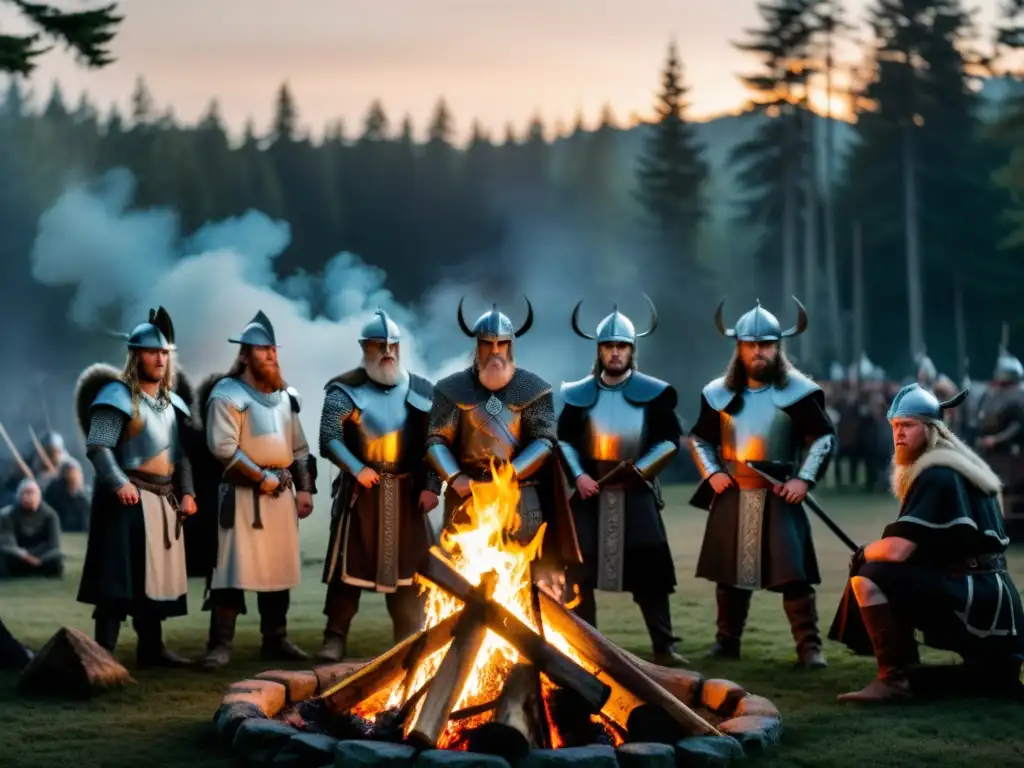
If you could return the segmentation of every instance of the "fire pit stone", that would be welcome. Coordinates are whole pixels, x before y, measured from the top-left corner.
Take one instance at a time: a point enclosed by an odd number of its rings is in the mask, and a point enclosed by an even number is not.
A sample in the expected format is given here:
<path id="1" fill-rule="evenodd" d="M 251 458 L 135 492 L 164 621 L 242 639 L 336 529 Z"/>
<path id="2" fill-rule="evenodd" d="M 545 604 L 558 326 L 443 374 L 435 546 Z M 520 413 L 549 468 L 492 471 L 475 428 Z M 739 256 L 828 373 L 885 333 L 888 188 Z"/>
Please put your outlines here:
<path id="1" fill-rule="evenodd" d="M 742 687 L 732 681 L 721 679 L 705 679 L 701 689 L 701 703 L 708 709 L 720 715 L 728 715 L 735 711 L 737 705 L 746 693 Z"/>
<path id="2" fill-rule="evenodd" d="M 676 751 L 672 746 L 656 743 L 628 743 L 621 746 L 617 751 L 618 764 L 619 768 L 676 768 Z"/>
<path id="3" fill-rule="evenodd" d="M 741 743 L 745 753 L 753 755 L 760 754 L 776 746 L 780 742 L 782 729 L 781 720 L 774 718 L 759 716 L 739 716 L 720 724 L 719 728 L 722 732 L 733 736 Z"/>
<path id="4" fill-rule="evenodd" d="M 416 762 L 416 768 L 511 768 L 509 763 L 504 758 L 494 755 L 434 749 L 421 752 Z"/>
<path id="5" fill-rule="evenodd" d="M 743 758 L 745 754 L 740 742 L 736 739 L 731 737 L 708 736 L 686 739 L 676 744 L 676 755 L 677 765 L 681 768 L 726 768 L 734 762 Z"/>
<path id="6" fill-rule="evenodd" d="M 239 726 L 232 742 L 232 753 L 253 765 L 270 764 L 275 758 L 288 744 L 290 740 L 297 732 L 294 728 L 273 720 L 248 719 Z"/>
<path id="7" fill-rule="evenodd" d="M 268 681 L 278 683 L 284 686 L 286 690 L 286 699 L 288 704 L 292 704 L 307 700 L 315 696 L 320 686 L 317 676 L 313 671 L 269 670 L 255 675 L 255 680 Z"/>
<path id="8" fill-rule="evenodd" d="M 540 749 L 532 750 L 529 756 L 524 762 L 524 768 L 591 768 L 618 768 L 615 749 L 605 745 L 592 745 L 590 746 L 555 749 Z"/>
<path id="9" fill-rule="evenodd" d="M 244 703 L 251 704 L 259 708 L 267 717 L 272 718 L 284 707 L 287 699 L 287 690 L 283 684 L 269 680 L 247 680 L 230 685 L 228 695 L 222 700 L 222 705 L 229 705 L 237 703 Z"/>
<path id="10" fill-rule="evenodd" d="M 380 742 L 350 740 L 338 742 L 335 753 L 335 764 L 349 768 L 412 768 L 416 760 L 416 750 L 409 746 Z"/>

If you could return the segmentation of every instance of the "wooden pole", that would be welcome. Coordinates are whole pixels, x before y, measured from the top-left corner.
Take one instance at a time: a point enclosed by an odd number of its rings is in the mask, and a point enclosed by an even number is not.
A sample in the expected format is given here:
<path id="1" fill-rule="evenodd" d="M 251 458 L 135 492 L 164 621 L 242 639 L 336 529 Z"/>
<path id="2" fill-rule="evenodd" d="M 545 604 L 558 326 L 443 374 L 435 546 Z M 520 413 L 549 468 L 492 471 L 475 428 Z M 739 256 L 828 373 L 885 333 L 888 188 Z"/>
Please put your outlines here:
<path id="1" fill-rule="evenodd" d="M 840 305 L 839 284 L 833 200 L 833 181 L 832 172 L 835 159 L 834 134 L 834 119 L 831 108 L 832 86 L 832 78 L 834 63 L 834 29 L 836 22 L 836 11 L 833 3 L 829 3 L 826 60 L 826 108 L 825 159 L 823 199 L 826 270 L 828 286 L 831 333 L 835 356 L 838 361 L 844 364 L 855 362 L 859 352 L 856 348 L 848 353 L 845 342 L 845 330 L 843 326 Z"/>
<path id="2" fill-rule="evenodd" d="M 954 317 L 956 329 L 956 338 L 959 381 L 963 381 L 967 374 L 967 331 L 963 298 L 963 285 L 960 273 L 956 272 L 954 276 Z"/>
<path id="3" fill-rule="evenodd" d="M 923 292 L 921 268 L 920 240 L 915 145 L 915 124 L 911 122 L 903 126 L 902 136 L 903 150 L 902 156 L 903 174 L 905 244 L 908 295 L 907 299 L 908 307 L 910 355 L 911 359 L 924 352 L 925 346 L 923 320 Z"/>

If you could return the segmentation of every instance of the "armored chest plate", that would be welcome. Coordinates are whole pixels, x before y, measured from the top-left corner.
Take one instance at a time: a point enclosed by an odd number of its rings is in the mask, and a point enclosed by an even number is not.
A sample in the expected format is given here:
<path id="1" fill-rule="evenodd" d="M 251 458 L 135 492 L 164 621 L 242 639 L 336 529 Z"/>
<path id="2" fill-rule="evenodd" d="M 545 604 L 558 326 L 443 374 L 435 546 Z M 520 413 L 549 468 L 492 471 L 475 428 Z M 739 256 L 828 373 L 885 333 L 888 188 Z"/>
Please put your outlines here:
<path id="1" fill-rule="evenodd" d="M 408 406 L 406 400 L 408 392 L 408 379 L 405 384 L 388 389 L 368 384 L 360 389 L 357 409 L 352 415 L 350 423 L 357 431 L 363 460 L 369 462 L 396 463 L 402 460 L 402 442 L 403 432 L 408 416 Z"/>
<path id="2" fill-rule="evenodd" d="M 758 390 L 747 390 L 741 395 L 742 405 L 735 414 L 721 413 L 721 446 L 722 458 L 729 463 L 729 472 L 735 476 L 757 476 L 742 463 L 749 460 L 771 461 L 793 461 L 795 454 L 792 436 L 792 423 L 789 415 L 774 404 L 770 388 L 766 387 Z"/>
<path id="3" fill-rule="evenodd" d="M 491 395 L 486 402 L 461 410 L 459 430 L 459 462 L 464 466 L 487 466 L 492 456 L 499 461 L 509 461 L 514 458 L 520 446 L 521 432 L 521 413 L 511 409 L 496 396 Z"/>
<path id="4" fill-rule="evenodd" d="M 617 461 L 638 459 L 644 434 L 645 420 L 645 407 L 628 402 L 625 397 L 623 387 L 613 388 L 599 387 L 596 404 L 589 410 L 589 450 L 591 459 L 601 461 Z"/>
<path id="5" fill-rule="evenodd" d="M 177 432 L 177 420 L 175 408 L 168 402 L 156 400 L 143 393 L 138 397 L 138 414 L 126 422 L 120 441 L 115 452 L 120 465 L 125 469 L 137 469 L 166 451 L 172 464 L 180 459 L 180 444 Z"/>

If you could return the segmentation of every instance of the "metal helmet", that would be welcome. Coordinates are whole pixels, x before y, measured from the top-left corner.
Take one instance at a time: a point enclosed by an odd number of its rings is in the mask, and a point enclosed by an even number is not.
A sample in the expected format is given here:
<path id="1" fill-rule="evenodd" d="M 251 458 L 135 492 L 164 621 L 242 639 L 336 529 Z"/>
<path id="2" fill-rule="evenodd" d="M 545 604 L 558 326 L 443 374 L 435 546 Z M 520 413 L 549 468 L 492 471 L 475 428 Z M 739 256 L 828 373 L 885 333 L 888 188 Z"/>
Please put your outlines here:
<path id="1" fill-rule="evenodd" d="M 40 436 L 40 443 L 45 448 L 63 450 L 65 446 L 64 440 L 61 434 L 55 431 L 49 431 Z"/>
<path id="2" fill-rule="evenodd" d="M 917 366 L 916 373 L 918 380 L 924 379 L 925 383 L 931 385 L 938 378 L 938 372 L 937 368 L 931 359 L 927 356 L 926 351 L 922 350 L 915 358 L 915 362 Z"/>
<path id="3" fill-rule="evenodd" d="M 579 312 L 583 301 L 578 302 L 572 314 L 572 326 L 575 333 L 582 338 L 595 341 L 599 344 L 608 343 L 625 343 L 635 346 L 637 339 L 652 335 L 657 327 L 658 319 L 656 308 L 650 297 L 644 294 L 645 299 L 650 307 L 651 315 L 650 327 L 645 331 L 637 333 L 631 320 L 625 315 L 618 311 L 617 303 L 613 305 L 612 313 L 603 318 L 596 328 L 596 335 L 589 335 L 580 329 L 579 322 Z"/>
<path id="4" fill-rule="evenodd" d="M 752 342 L 777 341 L 799 335 L 805 331 L 808 325 L 808 318 L 805 308 L 794 295 L 793 300 L 797 306 L 798 315 L 796 325 L 784 332 L 777 318 L 762 307 L 758 298 L 754 308 L 740 317 L 733 329 L 726 329 L 722 317 L 725 300 L 720 303 L 715 314 L 715 323 L 719 333 L 726 337 L 734 338 L 738 341 Z"/>
<path id="5" fill-rule="evenodd" d="M 363 327 L 360 333 L 359 342 L 374 341 L 379 341 L 389 344 L 395 344 L 401 342 L 401 336 L 399 327 L 382 308 L 377 308 L 373 316 Z"/>
<path id="6" fill-rule="evenodd" d="M 993 375 L 993 380 L 1001 382 L 1019 382 L 1024 380 L 1024 366 L 1019 359 L 1012 355 L 1003 347 L 1001 347 L 997 359 Z"/>
<path id="7" fill-rule="evenodd" d="M 836 382 L 845 380 L 846 376 L 842 364 L 837 361 L 833 361 L 830 365 L 829 370 L 829 379 Z"/>
<path id="8" fill-rule="evenodd" d="M 125 340 L 129 349 L 174 350 L 174 327 L 169 314 L 165 308 L 161 306 L 156 309 L 150 309 L 147 321 L 136 325 L 130 333 L 108 332 L 108 335 Z"/>
<path id="9" fill-rule="evenodd" d="M 915 383 L 904 387 L 897 393 L 887 413 L 887 418 L 890 422 L 898 418 L 903 418 L 930 421 L 943 421 L 943 411 L 955 408 L 965 400 L 968 394 L 968 390 L 964 389 L 947 401 L 942 402 L 931 392 Z"/>
<path id="10" fill-rule="evenodd" d="M 269 319 L 261 309 L 245 327 L 239 336 L 228 340 L 231 343 L 253 346 L 272 347 L 277 347 L 274 329 Z"/>
<path id="11" fill-rule="evenodd" d="M 466 336 L 483 341 L 510 341 L 526 334 L 532 326 L 534 320 L 533 309 L 528 297 L 524 297 L 527 305 L 527 316 L 523 324 L 518 330 L 514 330 L 511 320 L 497 308 L 497 304 L 493 304 L 491 310 L 480 315 L 471 328 L 466 322 L 463 313 L 464 298 L 460 300 L 458 308 L 458 320 L 460 328 Z"/>

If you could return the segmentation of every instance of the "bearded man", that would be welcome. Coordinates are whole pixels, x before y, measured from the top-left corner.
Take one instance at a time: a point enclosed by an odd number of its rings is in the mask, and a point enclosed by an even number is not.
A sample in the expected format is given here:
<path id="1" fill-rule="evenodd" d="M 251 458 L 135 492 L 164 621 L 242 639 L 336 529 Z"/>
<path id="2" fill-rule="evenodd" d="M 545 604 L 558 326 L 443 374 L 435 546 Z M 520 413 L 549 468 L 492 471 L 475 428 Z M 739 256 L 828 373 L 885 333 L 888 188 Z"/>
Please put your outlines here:
<path id="1" fill-rule="evenodd" d="M 364 589 L 383 593 L 392 620 L 395 644 L 421 629 L 424 616 L 414 577 L 431 544 L 427 514 L 438 505 L 441 481 L 425 462 L 425 440 L 434 387 L 428 380 L 407 371 L 401 362 L 399 326 L 380 308 L 363 328 L 359 340 L 363 352 L 362 365 L 327 382 L 320 426 L 320 454 L 342 470 L 334 485 L 331 529 L 323 579 L 328 588 L 324 612 L 327 617 L 324 646 L 317 658 L 334 663 L 345 656 L 349 630 Z"/>
<path id="2" fill-rule="evenodd" d="M 835 430 L 827 413 L 822 388 L 791 366 L 782 347 L 782 340 L 803 333 L 808 321 L 804 308 L 794 297 L 798 310 L 798 324 L 784 332 L 776 318 L 758 303 L 738 320 L 734 329 L 724 328 L 721 302 L 714 318 L 721 335 L 736 339 L 737 346 L 724 376 L 710 382 L 702 392 L 700 414 L 692 430 L 691 452 L 703 479 L 690 504 L 710 511 L 695 575 L 716 582 L 717 640 L 708 653 L 714 657 L 738 658 L 753 589 L 781 592 L 801 666 L 817 669 L 826 666 L 819 632 L 814 585 L 821 582 L 809 523 L 801 502 L 826 470 L 835 446 Z M 747 461 L 777 461 L 780 472 L 789 476 L 783 484 L 773 485 L 747 465 Z"/>
<path id="3" fill-rule="evenodd" d="M 88 541 L 78 600 L 95 606 L 95 640 L 113 653 L 123 620 L 130 615 L 138 638 L 137 654 L 140 665 L 181 666 L 189 662 L 165 649 L 162 637 L 162 620 L 187 613 L 187 581 L 181 519 L 196 512 L 191 466 L 184 440 L 189 428 L 190 407 L 178 392 L 187 388 L 173 367 L 174 331 L 170 315 L 162 307 L 150 311 L 149 320 L 123 336 L 127 339 L 128 356 L 122 372 L 103 364 L 92 365 L 79 377 L 75 398 L 79 424 L 86 436 L 87 454 L 96 471 Z"/>
<path id="4" fill-rule="evenodd" d="M 917 666 L 919 659 L 914 629 L 921 629 L 925 645 L 961 654 L 965 662 L 955 675 L 944 674 L 947 692 L 957 688 L 969 693 L 1021 693 L 1020 670 L 1024 652 L 1024 611 L 1018 591 L 1006 569 L 1005 554 L 1009 540 L 1004 531 L 998 493 L 1002 484 L 989 466 L 948 430 L 942 413 L 960 404 L 967 395 L 966 389 L 943 403 L 927 390 L 914 383 L 899 391 L 888 412 L 895 449 L 891 489 L 901 504 L 898 518 L 884 529 L 881 539 L 863 547 L 851 559 L 850 578 L 829 636 L 860 654 L 876 656 L 879 674 L 862 690 L 838 696 L 840 702 L 880 702 L 904 699 L 932 688 L 936 676 Z"/>
<path id="5" fill-rule="evenodd" d="M 256 592 L 262 638 L 261 654 L 264 659 L 301 660 L 308 656 L 287 638 L 287 614 L 290 602 L 290 590 L 300 584 L 300 561 L 298 523 L 312 512 L 315 489 L 315 458 L 311 454 L 299 419 L 300 403 L 298 393 L 284 382 L 278 362 L 275 332 L 269 319 L 261 310 L 231 343 L 240 344 L 240 351 L 228 374 L 212 376 L 200 390 L 209 394 L 200 398 L 206 415 L 206 441 L 209 450 L 223 468 L 218 492 L 217 559 L 209 580 L 210 636 L 204 666 L 211 670 L 229 663 L 238 614 L 246 612 L 244 591 Z"/>
<path id="6" fill-rule="evenodd" d="M 462 301 L 458 308 L 458 322 L 463 333 L 477 342 L 469 368 L 436 382 L 428 429 L 427 458 L 439 477 L 448 484 L 445 496 L 445 528 L 450 530 L 464 520 L 460 508 L 471 493 L 470 481 L 485 482 L 491 480 L 491 462 L 511 465 L 520 490 L 517 539 L 527 543 L 535 537 L 542 523 L 547 523 L 543 578 L 537 570 L 536 579 L 557 579 L 565 565 L 581 561 L 563 477 L 549 461 L 557 441 L 556 424 L 551 386 L 537 375 L 515 365 L 513 340 L 522 337 L 533 324 L 533 310 L 527 299 L 528 313 L 523 326 L 516 331 L 510 319 L 494 306 L 470 327 L 463 318 Z"/>
<path id="7" fill-rule="evenodd" d="M 651 334 L 657 326 L 657 312 L 648 297 L 652 317 L 649 329 L 638 334 L 631 320 L 615 308 L 599 324 L 593 337 L 579 329 L 579 303 L 572 316 L 572 327 L 578 336 L 597 342 L 597 356 L 591 376 L 561 386 L 564 405 L 557 424 L 560 451 L 576 489 L 573 511 L 584 563 L 569 569 L 568 581 L 578 587 L 577 615 L 596 628 L 597 610 L 594 591 L 631 592 L 642 613 L 652 644 L 656 664 L 681 667 L 689 662 L 676 651 L 677 640 L 672 631 L 669 598 L 676 585 L 675 568 L 661 514 L 663 506 L 657 476 L 678 452 L 683 431 L 675 410 L 677 399 L 676 390 L 665 382 L 637 371 L 636 340 Z"/>

